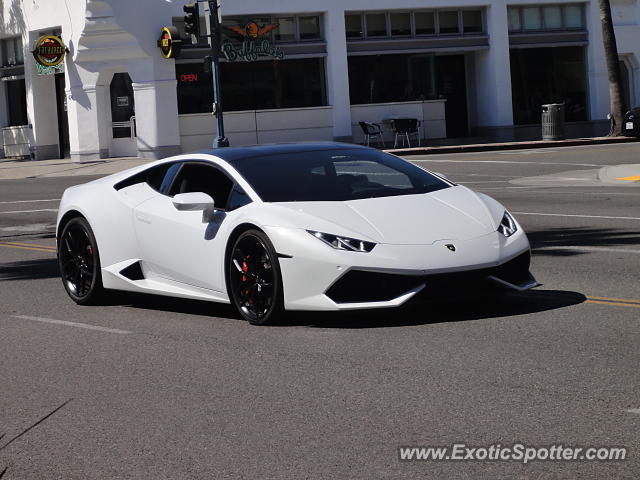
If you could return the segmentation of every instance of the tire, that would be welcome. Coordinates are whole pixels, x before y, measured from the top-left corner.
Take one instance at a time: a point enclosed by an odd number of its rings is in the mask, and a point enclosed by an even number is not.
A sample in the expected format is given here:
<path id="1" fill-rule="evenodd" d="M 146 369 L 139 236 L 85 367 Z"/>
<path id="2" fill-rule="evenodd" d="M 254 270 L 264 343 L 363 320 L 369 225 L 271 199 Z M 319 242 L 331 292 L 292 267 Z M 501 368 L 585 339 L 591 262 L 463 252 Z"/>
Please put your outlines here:
<path id="1" fill-rule="evenodd" d="M 58 263 L 63 285 L 70 298 L 79 305 L 90 305 L 95 304 L 104 297 L 104 290 L 102 282 L 99 252 L 94 234 L 87 220 L 82 217 L 75 217 L 64 226 L 58 245 Z"/>
<path id="2" fill-rule="evenodd" d="M 281 318 L 284 312 L 282 278 L 277 254 L 271 242 L 266 234 L 259 230 L 249 230 L 242 233 L 234 243 L 228 261 L 228 283 L 229 297 L 243 318 L 253 325 L 263 325 L 272 324 Z"/>

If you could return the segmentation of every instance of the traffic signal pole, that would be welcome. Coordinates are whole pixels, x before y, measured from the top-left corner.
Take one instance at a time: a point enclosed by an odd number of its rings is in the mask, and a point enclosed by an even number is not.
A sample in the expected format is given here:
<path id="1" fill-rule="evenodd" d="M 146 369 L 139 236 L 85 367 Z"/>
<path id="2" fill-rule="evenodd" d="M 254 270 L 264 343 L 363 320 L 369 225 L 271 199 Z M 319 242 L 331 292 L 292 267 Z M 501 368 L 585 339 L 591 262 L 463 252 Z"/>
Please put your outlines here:
<path id="1" fill-rule="evenodd" d="M 210 39 L 212 72 L 213 80 L 213 90 L 214 98 L 213 111 L 217 121 L 217 136 L 214 140 L 213 148 L 218 148 L 229 147 L 229 141 L 225 136 L 223 116 L 223 107 L 220 76 L 220 65 L 219 67 L 221 40 L 220 10 L 219 0 L 208 0 L 208 34 Z"/>
<path id="2" fill-rule="evenodd" d="M 213 144 L 213 148 L 229 147 L 229 141 L 226 137 L 224 132 L 223 109 L 219 63 L 222 34 L 221 29 L 221 20 L 219 0 L 201 0 L 196 2 L 184 5 L 185 18 L 184 16 L 186 34 L 191 35 L 193 45 L 199 44 L 199 38 L 203 36 L 207 38 L 210 48 L 210 56 L 207 57 L 206 62 L 211 62 L 211 69 L 213 80 L 213 112 L 217 120 L 217 136 L 214 140 Z M 204 4 L 204 15 L 206 27 L 204 34 L 200 30 L 200 3 Z"/>

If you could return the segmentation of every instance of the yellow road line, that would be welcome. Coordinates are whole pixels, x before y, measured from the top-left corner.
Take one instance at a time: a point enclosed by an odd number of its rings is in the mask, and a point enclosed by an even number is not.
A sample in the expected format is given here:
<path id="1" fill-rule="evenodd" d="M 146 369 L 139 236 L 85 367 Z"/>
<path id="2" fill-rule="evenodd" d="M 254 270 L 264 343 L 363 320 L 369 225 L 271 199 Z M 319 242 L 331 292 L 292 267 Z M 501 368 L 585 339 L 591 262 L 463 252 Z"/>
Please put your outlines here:
<path id="1" fill-rule="evenodd" d="M 630 299 L 616 298 L 604 297 L 592 296 L 590 295 L 586 297 L 591 300 L 608 301 L 627 303 L 633 303 L 640 304 L 640 299 Z"/>
<path id="2" fill-rule="evenodd" d="M 4 247 L 9 248 L 26 250 L 42 252 L 51 253 L 56 253 L 56 250 L 40 248 L 29 247 L 23 246 L 13 245 L 0 243 L 0 247 Z"/>
<path id="3" fill-rule="evenodd" d="M 636 175 L 638 176 L 633 176 L 616 178 L 616 180 L 629 181 L 640 181 L 640 175 Z"/>
<path id="4" fill-rule="evenodd" d="M 613 306 L 625 307 L 632 308 L 640 308 L 640 304 L 627 303 L 613 302 L 602 301 L 590 300 L 586 300 L 585 303 L 594 304 Z"/>
<path id="5" fill-rule="evenodd" d="M 5 245 L 17 246 L 30 247 L 44 249 L 51 249 L 56 252 L 56 247 L 52 246 L 37 244 L 26 243 L 16 242 L 4 241 L 0 241 L 0 244 Z"/>

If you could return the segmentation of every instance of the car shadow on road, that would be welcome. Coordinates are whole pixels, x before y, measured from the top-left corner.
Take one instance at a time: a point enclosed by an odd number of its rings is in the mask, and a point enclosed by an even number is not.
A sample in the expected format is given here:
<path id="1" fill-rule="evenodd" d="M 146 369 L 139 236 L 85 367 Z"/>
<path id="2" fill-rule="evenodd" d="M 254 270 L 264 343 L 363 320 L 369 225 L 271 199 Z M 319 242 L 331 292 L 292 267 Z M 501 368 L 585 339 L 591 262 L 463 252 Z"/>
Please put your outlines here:
<path id="1" fill-rule="evenodd" d="M 534 255 L 557 256 L 572 256 L 584 254 L 588 252 L 579 248 L 570 247 L 617 247 L 632 246 L 637 248 L 640 243 L 640 231 L 634 231 L 611 228 L 567 228 L 563 227 L 541 230 L 531 230 L 526 232 L 531 244 Z"/>
<path id="2" fill-rule="evenodd" d="M 59 272 L 56 258 L 45 258 L 34 260 L 27 260 L 5 263 L 0 264 L 0 281 L 34 280 L 54 278 L 59 277 Z"/>
<path id="3" fill-rule="evenodd" d="M 535 290 L 522 293 L 509 293 L 504 296 L 443 302 L 415 303 L 400 308 L 336 312 L 289 312 L 273 327 L 297 327 L 359 329 L 401 327 L 507 317 L 513 317 L 563 308 L 584 302 L 587 298 L 582 294 L 577 292 L 556 290 Z M 120 292 L 116 292 L 105 304 L 149 310 L 166 311 L 182 314 L 241 320 L 240 316 L 233 306 L 202 301 Z"/>

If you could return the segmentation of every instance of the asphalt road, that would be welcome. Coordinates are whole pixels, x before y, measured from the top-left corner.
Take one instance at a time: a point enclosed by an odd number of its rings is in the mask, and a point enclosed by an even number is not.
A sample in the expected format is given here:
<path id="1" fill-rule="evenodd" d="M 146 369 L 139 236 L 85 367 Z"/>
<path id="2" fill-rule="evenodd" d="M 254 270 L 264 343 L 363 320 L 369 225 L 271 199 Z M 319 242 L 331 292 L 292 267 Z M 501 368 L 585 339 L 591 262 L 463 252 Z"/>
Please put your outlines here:
<path id="1" fill-rule="evenodd" d="M 602 166 L 639 163 L 640 144 L 530 151 L 413 157 L 418 163 L 504 202 L 528 231 L 534 250 L 532 270 L 543 286 L 532 292 L 510 296 L 504 301 L 463 301 L 453 304 L 416 306 L 399 310 L 338 315 L 296 314 L 283 326 L 265 328 L 246 325 L 229 307 L 183 300 L 121 295 L 102 307 L 78 307 L 68 299 L 57 276 L 52 229 L 58 199 L 66 186 L 87 180 L 80 177 L 0 181 L 0 477 L 4 479 L 143 479 L 266 478 L 270 479 L 513 478 L 638 478 L 640 474 L 640 350 L 640 183 L 605 185 L 583 179 Z M 619 462 L 419 462 L 399 462 L 398 447 L 444 445 L 460 442 L 476 446 L 522 443 L 530 445 L 627 446 L 629 459 Z"/>

